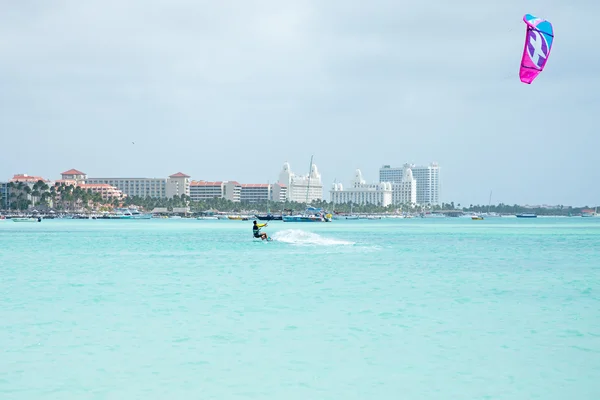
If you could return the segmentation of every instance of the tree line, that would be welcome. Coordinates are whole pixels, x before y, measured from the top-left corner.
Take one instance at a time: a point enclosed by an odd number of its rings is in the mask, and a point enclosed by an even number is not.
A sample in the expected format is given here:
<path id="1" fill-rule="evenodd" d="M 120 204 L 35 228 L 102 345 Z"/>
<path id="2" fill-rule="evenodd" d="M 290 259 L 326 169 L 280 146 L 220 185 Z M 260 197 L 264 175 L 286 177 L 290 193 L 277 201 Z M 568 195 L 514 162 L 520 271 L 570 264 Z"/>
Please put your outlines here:
<path id="1" fill-rule="evenodd" d="M 32 207 L 47 208 L 51 207 L 57 210 L 73 211 L 82 209 L 108 211 L 116 207 L 137 207 L 149 212 L 157 208 L 166 208 L 169 212 L 176 208 L 188 207 L 192 213 L 200 213 L 209 211 L 230 212 L 238 212 L 249 211 L 276 214 L 292 210 L 303 211 L 306 207 L 305 203 L 288 201 L 284 202 L 265 201 L 255 202 L 235 202 L 222 198 L 216 198 L 193 201 L 188 195 L 176 195 L 171 198 L 160 198 L 132 196 L 119 199 L 103 200 L 100 193 L 74 185 L 62 183 L 50 186 L 41 179 L 31 186 L 23 182 L 9 182 L 8 208 L 12 210 L 26 210 Z M 469 213 L 493 212 L 501 214 L 513 214 L 531 212 L 541 215 L 576 215 L 581 213 L 583 209 L 596 208 L 587 206 L 583 207 L 575 207 L 559 205 L 554 208 L 533 208 L 516 205 L 509 205 L 501 203 L 496 205 L 476 205 L 462 206 L 453 202 L 436 205 L 424 205 L 404 204 L 383 206 L 374 204 L 333 203 L 321 200 L 311 202 L 311 206 L 338 213 L 383 213 L 398 212 L 415 213 L 427 211 L 441 212 L 454 210 Z"/>

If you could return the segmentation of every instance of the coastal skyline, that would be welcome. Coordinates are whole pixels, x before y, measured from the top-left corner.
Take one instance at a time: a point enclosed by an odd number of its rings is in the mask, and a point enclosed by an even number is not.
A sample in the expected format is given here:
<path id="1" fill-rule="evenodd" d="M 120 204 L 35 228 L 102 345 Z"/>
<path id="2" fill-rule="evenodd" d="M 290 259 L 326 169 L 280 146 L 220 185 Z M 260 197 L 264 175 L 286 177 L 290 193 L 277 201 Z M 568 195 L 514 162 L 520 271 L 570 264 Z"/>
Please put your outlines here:
<path id="1" fill-rule="evenodd" d="M 308 173 L 311 154 L 321 173 L 326 194 L 334 181 L 348 183 L 357 167 L 369 182 L 377 181 L 380 166 L 440 162 L 443 202 L 487 204 L 491 189 L 494 203 L 591 205 L 600 202 L 600 173 L 593 162 L 600 140 L 595 131 L 594 115 L 597 105 L 599 57 L 592 50 L 599 35 L 576 18 L 582 8 L 589 14 L 600 11 L 598 2 L 519 1 L 513 0 L 488 4 L 467 0 L 451 3 L 440 1 L 420 5 L 381 1 L 365 3 L 344 1 L 236 2 L 206 3 L 182 0 L 166 4 L 136 0 L 123 7 L 121 2 L 50 4 L 7 3 L 0 18 L 0 35 L 10 39 L 0 43 L 0 127 L 4 149 L 0 164 L 0 176 L 9 178 L 16 173 L 42 175 L 76 167 L 93 176 L 160 177 L 171 171 L 183 171 L 197 179 L 249 182 L 274 182 L 283 160 L 300 174 Z M 517 76 L 525 35 L 524 13 L 545 17 L 555 25 L 556 40 L 545 70 L 532 85 L 522 85 Z"/>

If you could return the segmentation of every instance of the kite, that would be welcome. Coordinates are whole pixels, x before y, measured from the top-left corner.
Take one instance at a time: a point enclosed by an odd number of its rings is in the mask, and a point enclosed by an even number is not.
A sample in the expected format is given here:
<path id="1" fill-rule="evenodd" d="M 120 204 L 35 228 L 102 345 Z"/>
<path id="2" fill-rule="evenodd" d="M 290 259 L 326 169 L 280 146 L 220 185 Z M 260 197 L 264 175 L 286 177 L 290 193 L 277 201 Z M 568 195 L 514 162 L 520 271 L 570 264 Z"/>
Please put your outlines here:
<path id="1" fill-rule="evenodd" d="M 527 32 L 520 68 L 519 74 L 521 82 L 527 84 L 531 84 L 536 77 L 543 71 L 551 51 L 554 37 L 554 32 L 552 24 L 548 21 L 534 16 L 530 14 L 525 14 L 523 20 L 527 26 Z"/>

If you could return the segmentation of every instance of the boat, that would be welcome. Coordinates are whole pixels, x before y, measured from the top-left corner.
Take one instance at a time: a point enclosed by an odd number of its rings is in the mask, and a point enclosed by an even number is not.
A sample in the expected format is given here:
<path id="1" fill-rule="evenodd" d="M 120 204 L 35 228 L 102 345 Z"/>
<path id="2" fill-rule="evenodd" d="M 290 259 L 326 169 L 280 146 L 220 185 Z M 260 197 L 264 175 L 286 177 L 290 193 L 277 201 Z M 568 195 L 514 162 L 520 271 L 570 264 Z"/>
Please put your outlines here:
<path id="1" fill-rule="evenodd" d="M 199 216 L 195 219 L 200 220 L 217 220 L 219 219 L 215 216 Z"/>
<path id="2" fill-rule="evenodd" d="M 259 220 L 266 221 L 278 220 L 282 220 L 282 215 L 278 214 L 273 214 L 267 213 L 269 214 L 257 214 L 253 215 Z"/>
<path id="3" fill-rule="evenodd" d="M 229 215 L 228 218 L 230 220 L 235 220 L 248 221 L 249 219 L 248 217 L 239 215 Z"/>
<path id="4" fill-rule="evenodd" d="M 35 218 L 29 218 L 25 217 L 27 218 L 12 218 L 12 221 L 17 222 L 41 222 L 41 217 Z"/>
<path id="5" fill-rule="evenodd" d="M 321 209 L 312 207 L 307 207 L 304 213 L 295 215 L 282 215 L 282 222 L 332 222 L 332 214 L 326 213 Z"/>
<path id="6" fill-rule="evenodd" d="M 152 219 L 152 217 L 153 217 L 151 213 L 141 213 L 137 210 L 131 210 L 130 213 L 131 215 L 131 219 Z"/>
<path id="7" fill-rule="evenodd" d="M 582 210 L 581 218 L 582 217 L 600 217 L 600 216 L 597 212 L 597 206 L 593 211 L 588 209 Z"/>
<path id="8" fill-rule="evenodd" d="M 472 218 L 470 219 L 475 220 L 483 220 L 484 218 L 480 215 L 474 215 L 470 217 Z"/>
<path id="9" fill-rule="evenodd" d="M 516 217 L 519 218 L 537 218 L 537 215 L 534 213 L 519 213 L 521 214 L 516 214 Z"/>
<path id="10" fill-rule="evenodd" d="M 490 209 L 491 205 L 492 191 L 490 191 L 488 206 L 487 212 L 480 215 L 485 216 L 485 218 L 497 218 L 502 216 L 496 212 L 491 212 Z"/>
<path id="11" fill-rule="evenodd" d="M 350 213 L 347 213 L 337 212 L 334 210 L 333 214 L 332 219 L 337 220 L 358 220 L 359 216 L 355 214 L 353 214 L 353 203 L 351 203 L 350 206 Z"/>
<path id="12" fill-rule="evenodd" d="M 359 216 L 358 215 L 350 214 L 345 214 L 337 213 L 332 216 L 332 219 L 337 220 L 358 220 L 359 218 Z"/>

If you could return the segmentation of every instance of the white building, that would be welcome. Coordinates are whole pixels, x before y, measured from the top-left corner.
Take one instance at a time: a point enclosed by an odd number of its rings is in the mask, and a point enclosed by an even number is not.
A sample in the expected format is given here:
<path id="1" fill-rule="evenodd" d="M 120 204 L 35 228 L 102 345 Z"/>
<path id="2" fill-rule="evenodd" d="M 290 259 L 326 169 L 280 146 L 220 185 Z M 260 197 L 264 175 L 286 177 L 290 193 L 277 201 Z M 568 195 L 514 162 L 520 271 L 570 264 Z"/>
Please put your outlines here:
<path id="1" fill-rule="evenodd" d="M 287 190 L 285 186 L 278 183 L 273 184 L 241 184 L 240 201 L 243 202 L 255 203 L 259 202 L 268 201 L 285 202 Z"/>
<path id="2" fill-rule="evenodd" d="M 189 176 L 182 173 L 177 173 L 166 179 L 162 178 L 87 178 L 84 183 L 91 184 L 108 184 L 120 190 L 126 195 L 131 197 L 136 196 L 142 197 L 165 198 L 170 198 L 176 195 L 190 195 L 190 183 Z"/>
<path id="3" fill-rule="evenodd" d="M 400 168 L 393 168 L 389 165 L 385 165 L 379 170 L 380 182 L 390 182 L 394 184 L 401 184 L 406 177 L 405 172 L 410 168 L 413 179 L 416 180 L 416 203 L 425 205 L 427 204 L 436 205 L 440 205 L 440 186 L 439 165 L 436 163 L 432 163 L 427 166 L 416 166 L 412 164 L 405 164 Z M 404 194 L 398 197 L 407 198 Z"/>
<path id="4" fill-rule="evenodd" d="M 316 200 L 323 200 L 323 187 L 320 173 L 319 173 L 316 165 L 312 163 L 310 174 L 306 175 L 296 175 L 291 171 L 289 163 L 285 162 L 279 176 L 278 183 L 285 186 L 287 188 L 286 197 L 287 200 L 303 203 L 305 202 L 309 203 Z"/>
<path id="5" fill-rule="evenodd" d="M 272 186 L 269 184 L 241 184 L 240 199 L 241 202 L 256 203 L 271 200 Z"/>
<path id="6" fill-rule="evenodd" d="M 334 183 L 330 192 L 331 201 L 335 204 L 344 204 L 348 203 L 357 204 L 371 204 L 385 207 L 391 204 L 393 199 L 392 184 L 388 182 L 384 182 L 372 184 L 367 184 L 363 178 L 361 171 L 357 169 L 351 184 L 351 188 L 344 190 L 342 183 Z"/>
<path id="7" fill-rule="evenodd" d="M 276 202 L 285 202 L 287 198 L 287 193 L 288 187 L 281 183 L 274 183 L 272 189 L 271 196 L 273 197 L 270 199 Z"/>
<path id="8" fill-rule="evenodd" d="M 231 201 L 238 202 L 240 201 L 242 185 L 235 181 L 218 181 L 214 182 L 200 181 L 192 181 L 190 184 L 190 197 L 192 201 L 196 202 L 208 199 L 221 198 L 227 199 Z"/>
<path id="9" fill-rule="evenodd" d="M 410 166 L 405 165 L 403 176 L 401 182 L 397 183 L 392 183 L 392 203 L 396 205 L 405 204 L 409 204 L 413 205 L 417 204 L 417 182 L 414 178 Z"/>
<path id="10" fill-rule="evenodd" d="M 166 198 L 166 179 L 156 178 L 88 178 L 86 181 L 87 184 L 107 184 L 117 188 L 129 197 L 137 196 L 141 197 Z"/>
<path id="11" fill-rule="evenodd" d="M 176 195 L 181 197 L 181 195 L 190 196 L 190 176 L 179 172 L 170 176 L 166 181 L 166 197 L 171 198 Z"/>
<path id="12" fill-rule="evenodd" d="M 73 181 L 76 183 L 85 183 L 87 176 L 85 173 L 75 169 L 71 169 L 62 173 L 61 174 L 61 179 L 65 181 Z"/>
<path id="13" fill-rule="evenodd" d="M 208 199 L 221 198 L 223 197 L 222 181 L 215 182 L 199 181 L 192 181 L 190 184 L 190 196 L 192 201 L 197 202 Z"/>

